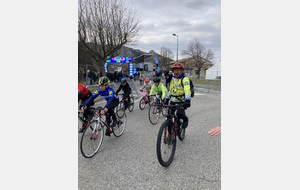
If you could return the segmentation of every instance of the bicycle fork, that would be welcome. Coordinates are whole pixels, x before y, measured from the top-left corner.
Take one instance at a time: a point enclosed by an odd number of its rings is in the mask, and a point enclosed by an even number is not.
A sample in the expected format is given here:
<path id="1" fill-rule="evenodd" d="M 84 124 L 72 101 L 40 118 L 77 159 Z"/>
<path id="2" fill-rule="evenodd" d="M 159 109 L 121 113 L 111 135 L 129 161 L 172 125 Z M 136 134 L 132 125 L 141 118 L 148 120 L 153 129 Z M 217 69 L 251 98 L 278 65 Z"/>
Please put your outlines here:
<path id="1" fill-rule="evenodd" d="M 166 129 L 165 127 L 164 135 L 164 139 L 167 139 L 167 132 L 169 132 L 170 136 L 171 143 L 173 141 L 175 137 L 174 136 L 174 131 L 173 133 L 174 127 L 173 128 L 174 124 L 175 126 L 174 119 L 173 117 L 172 120 L 169 120 L 171 124 L 170 123 Z"/>
<path id="2" fill-rule="evenodd" d="M 94 126 L 92 133 L 90 137 L 91 140 L 97 140 L 99 131 L 101 126 L 100 123 L 99 117 L 98 119 L 97 117 L 97 121 L 95 125 Z M 93 136 L 95 132 L 96 130 L 95 138 L 93 138 Z"/>

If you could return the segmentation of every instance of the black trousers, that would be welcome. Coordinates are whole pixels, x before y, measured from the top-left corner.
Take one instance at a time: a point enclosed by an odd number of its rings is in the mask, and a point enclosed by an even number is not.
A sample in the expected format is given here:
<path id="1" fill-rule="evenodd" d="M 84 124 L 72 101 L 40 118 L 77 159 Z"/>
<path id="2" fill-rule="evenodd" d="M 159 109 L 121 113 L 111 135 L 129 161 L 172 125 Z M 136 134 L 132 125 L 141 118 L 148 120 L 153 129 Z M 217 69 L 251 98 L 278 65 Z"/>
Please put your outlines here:
<path id="1" fill-rule="evenodd" d="M 110 124 L 110 117 L 108 116 L 112 116 L 112 119 L 115 120 L 116 120 L 116 116 L 114 112 L 114 108 L 118 106 L 119 102 L 119 100 L 115 100 L 107 107 L 108 111 L 109 112 L 106 112 L 110 114 L 106 114 L 106 119 Z"/>
<path id="2" fill-rule="evenodd" d="M 183 119 L 183 122 L 185 122 L 189 119 L 188 118 L 185 113 L 185 109 L 178 109 L 177 111 L 177 115 L 178 119 Z M 175 105 L 177 103 L 174 102 L 170 102 L 171 105 Z M 173 115 L 175 111 L 173 108 L 171 112 Z"/>

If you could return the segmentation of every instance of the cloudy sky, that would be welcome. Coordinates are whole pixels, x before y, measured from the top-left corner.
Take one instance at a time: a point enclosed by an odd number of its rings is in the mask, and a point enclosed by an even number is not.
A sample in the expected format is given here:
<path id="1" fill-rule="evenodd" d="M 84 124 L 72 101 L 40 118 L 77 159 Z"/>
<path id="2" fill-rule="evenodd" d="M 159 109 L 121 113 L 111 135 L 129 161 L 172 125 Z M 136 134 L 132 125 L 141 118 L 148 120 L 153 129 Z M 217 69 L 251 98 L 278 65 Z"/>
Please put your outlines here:
<path id="1" fill-rule="evenodd" d="M 153 50 L 159 54 L 162 46 L 171 49 L 174 54 L 174 60 L 176 60 L 177 48 L 177 37 L 172 35 L 174 33 L 178 35 L 178 59 L 184 58 L 180 55 L 180 51 L 187 48 L 188 43 L 196 38 L 198 38 L 204 47 L 212 50 L 215 54 L 215 60 L 218 61 L 221 59 L 221 0 L 144 0 L 126 0 L 131 6 L 139 11 L 139 15 L 143 23 L 144 27 L 140 32 L 142 36 L 138 43 L 134 48 L 147 52 Z"/>

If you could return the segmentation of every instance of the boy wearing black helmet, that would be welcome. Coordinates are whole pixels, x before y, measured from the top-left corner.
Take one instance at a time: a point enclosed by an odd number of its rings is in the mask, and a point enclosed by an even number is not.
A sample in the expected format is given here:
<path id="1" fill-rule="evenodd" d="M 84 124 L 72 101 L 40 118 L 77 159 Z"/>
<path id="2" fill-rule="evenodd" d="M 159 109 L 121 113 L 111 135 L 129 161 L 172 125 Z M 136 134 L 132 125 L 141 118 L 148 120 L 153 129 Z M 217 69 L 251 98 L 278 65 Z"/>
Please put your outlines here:
<path id="1" fill-rule="evenodd" d="M 116 89 L 116 93 L 117 95 L 119 91 L 122 90 L 123 90 L 124 93 L 123 98 L 125 98 L 125 110 L 127 109 L 129 104 L 130 104 L 130 100 L 129 96 L 130 96 L 132 90 L 131 89 L 129 85 L 126 80 L 126 78 L 122 78 L 121 80 L 121 84 L 117 90 Z"/>
<path id="2" fill-rule="evenodd" d="M 151 92 L 150 90 L 149 96 L 151 96 L 153 92 L 154 91 L 155 91 L 157 95 L 158 95 L 160 100 L 164 99 L 166 96 L 167 89 L 166 88 L 161 82 L 160 84 L 160 78 L 154 78 L 153 83 L 154 81 L 154 85 L 152 85 Z"/>

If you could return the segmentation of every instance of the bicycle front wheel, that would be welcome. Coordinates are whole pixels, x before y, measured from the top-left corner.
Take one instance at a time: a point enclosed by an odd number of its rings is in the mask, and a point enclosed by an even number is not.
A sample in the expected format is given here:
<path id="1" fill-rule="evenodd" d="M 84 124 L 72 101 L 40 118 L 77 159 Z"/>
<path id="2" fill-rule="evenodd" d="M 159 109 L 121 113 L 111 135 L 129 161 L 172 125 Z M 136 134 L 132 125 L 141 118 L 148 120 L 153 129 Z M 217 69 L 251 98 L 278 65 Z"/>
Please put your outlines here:
<path id="1" fill-rule="evenodd" d="M 124 110 L 120 110 L 118 111 L 122 111 L 124 112 L 123 117 L 119 118 L 117 113 L 117 125 L 114 127 L 112 131 L 113 131 L 114 136 L 119 137 L 123 134 L 127 124 L 127 118 L 126 114 Z"/>
<path id="2" fill-rule="evenodd" d="M 154 125 L 157 124 L 157 123 L 159 119 L 159 112 L 158 105 L 154 102 L 150 105 L 148 114 L 150 123 Z"/>
<path id="3" fill-rule="evenodd" d="M 98 125 L 96 120 L 91 121 L 84 131 L 82 136 L 80 146 L 82 155 L 87 158 L 90 158 L 94 156 L 99 150 L 103 141 L 103 137 L 104 133 L 103 130 L 102 125 L 100 122 Z"/>
<path id="4" fill-rule="evenodd" d="M 162 124 L 157 137 L 157 143 L 156 147 L 157 157 L 160 164 L 164 167 L 168 167 L 172 162 L 175 154 L 176 146 L 176 135 L 172 128 L 169 132 L 168 128 L 171 129 L 172 127 L 172 123 L 168 120 L 167 120 Z M 170 133 L 170 131 L 171 131 L 172 131 L 173 135 L 173 140 Z"/>
<path id="5" fill-rule="evenodd" d="M 133 111 L 134 105 L 134 97 L 130 97 L 130 103 L 128 107 L 128 109 L 131 113 Z"/>
<path id="6" fill-rule="evenodd" d="M 165 116 L 167 115 L 168 111 L 168 107 L 162 107 L 162 115 Z"/>
<path id="7" fill-rule="evenodd" d="M 139 108 L 142 110 L 145 108 L 146 104 L 145 100 L 146 101 L 144 98 L 142 98 L 139 103 Z"/>

